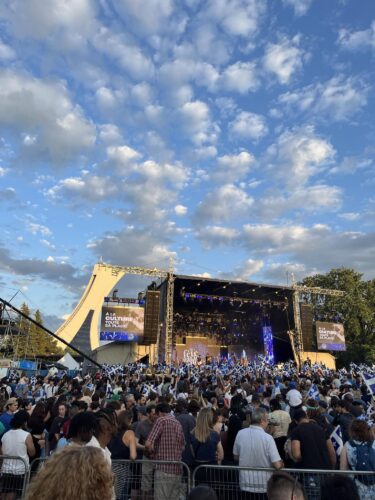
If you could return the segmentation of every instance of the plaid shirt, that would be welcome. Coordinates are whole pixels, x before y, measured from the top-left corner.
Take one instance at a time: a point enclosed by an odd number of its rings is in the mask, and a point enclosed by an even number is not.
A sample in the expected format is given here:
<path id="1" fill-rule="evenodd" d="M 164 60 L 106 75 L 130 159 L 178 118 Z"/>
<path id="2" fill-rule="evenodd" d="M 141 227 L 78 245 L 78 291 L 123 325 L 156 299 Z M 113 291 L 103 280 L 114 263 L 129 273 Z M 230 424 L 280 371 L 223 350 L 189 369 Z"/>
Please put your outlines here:
<path id="1" fill-rule="evenodd" d="M 149 435 L 148 440 L 152 445 L 154 449 L 153 455 L 155 460 L 166 460 L 180 462 L 182 459 L 182 455 L 185 445 L 184 433 L 181 424 L 171 415 L 169 414 L 157 419 Z M 182 469 L 179 464 L 158 464 L 155 468 L 169 474 L 182 475 Z"/>

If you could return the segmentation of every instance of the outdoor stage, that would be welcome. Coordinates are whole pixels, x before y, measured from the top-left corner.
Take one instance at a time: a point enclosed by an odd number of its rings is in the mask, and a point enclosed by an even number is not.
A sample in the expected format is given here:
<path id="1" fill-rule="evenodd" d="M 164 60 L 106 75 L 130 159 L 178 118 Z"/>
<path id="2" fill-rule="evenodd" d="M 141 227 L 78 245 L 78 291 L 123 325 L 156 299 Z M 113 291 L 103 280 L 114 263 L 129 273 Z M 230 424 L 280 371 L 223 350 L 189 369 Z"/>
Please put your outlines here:
<path id="1" fill-rule="evenodd" d="M 239 360 L 245 355 L 248 360 L 252 360 L 256 354 L 265 355 L 270 347 L 269 334 L 272 333 L 274 362 L 284 361 L 293 357 L 288 331 L 294 328 L 294 321 L 291 288 L 243 282 L 235 282 L 213 279 L 176 275 L 174 283 L 173 345 L 172 358 L 175 362 L 185 361 L 190 362 L 198 359 L 234 357 Z M 265 333 L 268 334 L 268 345 L 265 345 Z"/>
<path id="2" fill-rule="evenodd" d="M 252 360 L 256 354 L 264 355 L 272 362 L 281 362 L 292 358 L 301 363 L 304 350 L 310 352 L 316 349 L 315 336 L 313 329 L 313 307 L 308 303 L 310 294 L 342 296 L 343 292 L 335 290 L 327 290 L 316 287 L 308 288 L 300 285 L 284 286 L 224 280 L 173 274 L 173 268 L 166 270 L 136 267 L 121 267 L 99 262 L 95 266 L 89 283 L 74 311 L 56 333 L 58 337 L 87 355 L 100 356 L 100 362 L 111 362 L 115 353 L 124 362 L 130 362 L 148 356 L 151 363 L 160 362 L 179 362 L 210 358 L 226 358 L 234 356 L 239 360 L 243 357 Z M 111 299 L 110 295 L 121 279 L 130 274 L 149 277 L 153 281 L 147 288 L 143 330 L 131 331 L 128 323 L 131 307 L 145 307 L 136 299 Z M 113 306 L 124 306 L 116 310 L 116 317 L 120 322 L 116 327 L 111 326 L 105 333 L 97 331 L 105 307 L 113 300 L 118 300 Z M 325 350 L 334 345 L 328 341 L 335 324 L 321 323 Z M 113 341 L 110 348 L 104 345 L 103 341 Z M 341 341 L 340 349 L 345 349 L 345 344 Z M 127 326 L 120 328 L 121 320 Z M 137 296 L 145 295 L 143 289 Z M 114 311 L 107 311 L 110 318 Z"/>

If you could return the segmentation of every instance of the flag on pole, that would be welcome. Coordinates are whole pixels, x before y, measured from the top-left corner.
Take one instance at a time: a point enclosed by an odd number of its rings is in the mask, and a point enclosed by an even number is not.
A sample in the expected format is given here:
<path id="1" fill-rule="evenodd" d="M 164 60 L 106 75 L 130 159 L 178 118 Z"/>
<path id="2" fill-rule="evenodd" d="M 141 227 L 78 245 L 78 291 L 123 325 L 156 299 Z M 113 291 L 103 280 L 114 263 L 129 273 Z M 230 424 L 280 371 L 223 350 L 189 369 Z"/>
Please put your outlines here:
<path id="1" fill-rule="evenodd" d="M 340 426 L 338 425 L 333 431 L 330 436 L 331 441 L 335 450 L 337 456 L 339 457 L 342 451 L 343 447 L 343 442 L 341 430 Z"/>
<path id="2" fill-rule="evenodd" d="M 361 375 L 366 385 L 370 391 L 373 396 L 375 396 L 375 375 L 370 374 L 365 372 L 360 372 Z"/>
<path id="3" fill-rule="evenodd" d="M 320 398 L 320 394 L 318 389 L 315 384 L 313 384 L 310 389 L 308 393 L 308 397 L 312 399 L 319 400 Z"/>

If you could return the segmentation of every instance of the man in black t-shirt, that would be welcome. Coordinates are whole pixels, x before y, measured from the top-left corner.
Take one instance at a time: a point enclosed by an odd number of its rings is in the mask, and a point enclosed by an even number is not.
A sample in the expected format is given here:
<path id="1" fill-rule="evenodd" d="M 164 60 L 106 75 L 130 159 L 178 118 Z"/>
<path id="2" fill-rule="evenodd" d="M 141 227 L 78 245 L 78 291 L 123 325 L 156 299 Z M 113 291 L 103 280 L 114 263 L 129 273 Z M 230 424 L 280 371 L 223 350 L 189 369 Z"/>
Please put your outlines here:
<path id="1" fill-rule="evenodd" d="M 294 416 L 294 418 L 298 425 L 293 430 L 291 434 L 291 443 L 293 459 L 297 462 L 297 466 L 302 469 L 330 469 L 335 467 L 336 461 L 336 456 L 334 448 L 330 438 L 327 439 L 325 432 L 316 422 L 308 419 L 304 410 L 297 410 Z"/>
<path id="2" fill-rule="evenodd" d="M 336 417 L 333 422 L 333 425 L 340 425 L 342 436 L 344 445 L 350 438 L 349 433 L 350 424 L 354 418 L 350 411 L 352 406 L 350 402 L 346 400 L 342 400 L 338 402 L 338 413 Z"/>

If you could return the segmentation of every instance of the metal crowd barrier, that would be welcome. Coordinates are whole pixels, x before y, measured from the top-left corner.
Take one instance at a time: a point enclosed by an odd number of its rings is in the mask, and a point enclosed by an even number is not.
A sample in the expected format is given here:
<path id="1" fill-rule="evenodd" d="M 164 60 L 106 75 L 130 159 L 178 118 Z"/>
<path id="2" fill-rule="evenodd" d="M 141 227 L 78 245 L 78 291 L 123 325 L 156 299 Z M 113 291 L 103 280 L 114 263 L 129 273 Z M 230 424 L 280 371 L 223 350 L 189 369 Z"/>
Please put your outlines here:
<path id="1" fill-rule="evenodd" d="M 134 461 L 128 460 L 112 460 L 112 468 L 115 478 L 115 488 L 116 500 L 129 500 L 132 498 L 140 498 L 143 500 L 185 500 L 190 491 L 191 483 L 191 475 L 188 467 L 184 462 L 164 461 L 159 461 L 143 459 Z"/>
<path id="2" fill-rule="evenodd" d="M 8 456 L 0 455 L 0 498 L 8 498 L 10 497 L 18 499 L 24 498 L 26 489 L 28 484 L 29 472 L 29 465 L 25 460 L 20 457 Z"/>
<path id="3" fill-rule="evenodd" d="M 262 500 L 266 498 L 267 483 L 269 479 L 275 471 L 275 469 L 265 468 L 255 468 L 232 466 L 201 465 L 195 469 L 192 475 L 192 488 L 200 484 L 205 484 L 214 489 L 219 500 L 233 500 L 249 498 Z M 282 469 L 283 472 L 287 472 L 297 480 L 304 488 L 306 500 L 320 500 L 321 496 L 321 488 L 327 478 L 336 475 L 347 476 L 355 480 L 361 498 L 365 496 L 363 493 L 367 490 L 367 498 L 375 498 L 375 485 L 369 485 L 365 483 L 375 483 L 375 472 L 342 471 L 336 470 L 312 470 L 290 469 Z"/>
<path id="4" fill-rule="evenodd" d="M 192 488 L 200 484 L 205 484 L 214 489 L 219 500 L 241 500 L 250 497 L 255 500 L 264 500 L 266 497 L 267 481 L 276 470 L 268 468 L 255 468 L 232 466 L 200 465 L 194 470 L 192 475 L 187 465 L 183 462 L 159 461 L 143 459 L 134 461 L 128 460 L 112 460 L 112 467 L 114 478 L 114 485 L 116 500 L 129 500 L 133 498 L 144 500 L 185 500 Z M 375 472 L 370 472 L 322 470 L 281 469 L 291 475 L 303 486 L 306 500 L 321 500 L 321 488 L 326 480 L 334 475 L 347 476 L 355 481 L 361 498 L 375 498 Z M 15 492 L 17 499 L 24 498 L 29 483 L 48 459 L 35 459 L 28 467 L 25 461 L 16 457 L 0 457 L 1 467 L 1 485 L 6 487 L 2 492 Z M 14 483 L 12 476 L 21 470 L 25 471 L 17 476 Z"/>
<path id="5" fill-rule="evenodd" d="M 182 462 L 146 460 L 112 460 L 112 468 L 114 475 L 114 485 L 116 500 L 129 500 L 132 498 L 140 498 L 143 500 L 181 500 L 186 499 L 191 487 L 191 475 L 188 466 Z M 43 466 L 48 458 L 36 459 L 31 463 L 27 483 L 32 480 L 34 476 Z"/>

